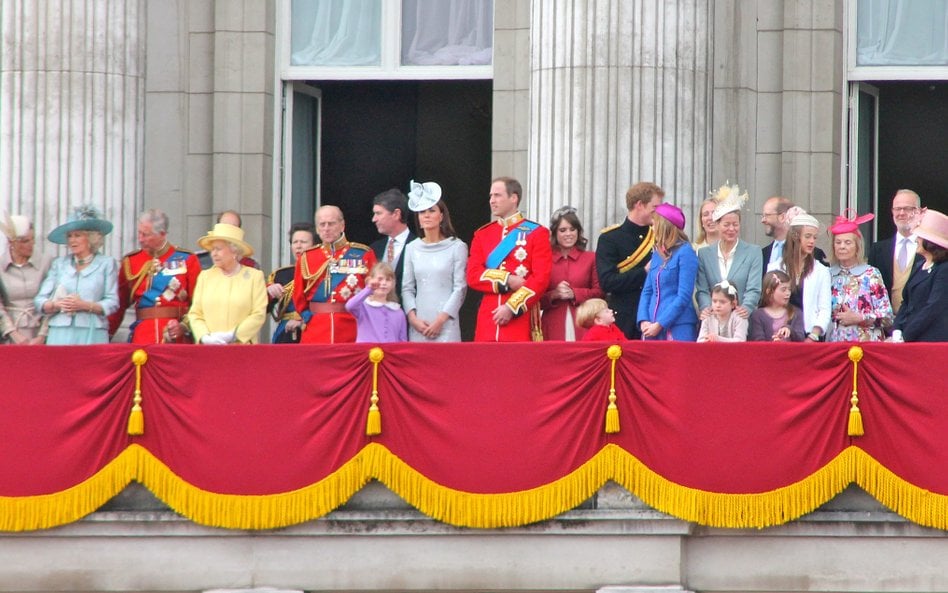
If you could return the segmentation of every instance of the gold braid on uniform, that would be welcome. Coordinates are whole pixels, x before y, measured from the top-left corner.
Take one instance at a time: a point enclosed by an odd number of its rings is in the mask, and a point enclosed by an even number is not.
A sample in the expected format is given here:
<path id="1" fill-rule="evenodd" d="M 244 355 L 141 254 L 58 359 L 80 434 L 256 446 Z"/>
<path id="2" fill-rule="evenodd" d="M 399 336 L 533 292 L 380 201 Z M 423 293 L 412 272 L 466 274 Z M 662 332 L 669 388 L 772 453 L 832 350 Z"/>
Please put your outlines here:
<path id="1" fill-rule="evenodd" d="M 617 264 L 619 274 L 627 272 L 636 266 L 649 256 L 653 248 L 655 240 L 653 229 L 650 227 L 644 239 L 637 249 L 628 257 Z"/>
<path id="2" fill-rule="evenodd" d="M 305 281 L 306 281 L 303 293 L 306 294 L 318 283 L 323 276 L 328 266 L 332 260 L 332 258 L 328 258 L 319 268 L 315 274 L 309 272 L 308 259 L 306 258 L 305 253 L 300 257 L 301 274 Z"/>
<path id="3" fill-rule="evenodd" d="M 143 265 L 137 274 L 133 274 L 130 267 L 131 262 L 131 258 L 127 256 L 123 259 L 123 270 L 126 277 L 130 282 L 134 281 L 130 289 L 130 296 L 136 294 L 138 288 L 143 281 L 150 278 L 154 267 L 155 258 L 150 258 Z"/>

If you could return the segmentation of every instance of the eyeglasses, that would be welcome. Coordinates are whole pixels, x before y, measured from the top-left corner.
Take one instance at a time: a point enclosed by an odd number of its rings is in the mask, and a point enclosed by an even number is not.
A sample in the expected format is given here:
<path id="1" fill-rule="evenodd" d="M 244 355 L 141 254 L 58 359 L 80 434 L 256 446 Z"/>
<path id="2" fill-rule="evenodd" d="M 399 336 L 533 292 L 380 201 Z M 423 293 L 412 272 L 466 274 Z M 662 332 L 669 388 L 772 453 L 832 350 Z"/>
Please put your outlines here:
<path id="1" fill-rule="evenodd" d="M 894 214 L 909 214 L 914 212 L 919 209 L 916 207 L 892 207 L 891 211 Z"/>
<path id="2" fill-rule="evenodd" d="M 23 244 L 35 242 L 35 237 L 17 237 L 14 241 L 14 242 Z"/>

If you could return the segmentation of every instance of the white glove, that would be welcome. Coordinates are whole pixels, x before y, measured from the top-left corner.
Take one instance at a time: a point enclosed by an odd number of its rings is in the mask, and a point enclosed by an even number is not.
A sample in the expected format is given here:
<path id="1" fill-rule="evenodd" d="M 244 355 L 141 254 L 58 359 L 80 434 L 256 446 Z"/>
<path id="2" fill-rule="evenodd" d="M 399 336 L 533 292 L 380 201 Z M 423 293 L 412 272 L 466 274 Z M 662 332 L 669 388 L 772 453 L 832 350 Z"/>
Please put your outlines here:
<path id="1" fill-rule="evenodd" d="M 201 340 L 202 344 L 221 345 L 226 345 L 231 343 L 235 340 L 235 336 L 233 332 L 211 332 L 203 337 Z"/>

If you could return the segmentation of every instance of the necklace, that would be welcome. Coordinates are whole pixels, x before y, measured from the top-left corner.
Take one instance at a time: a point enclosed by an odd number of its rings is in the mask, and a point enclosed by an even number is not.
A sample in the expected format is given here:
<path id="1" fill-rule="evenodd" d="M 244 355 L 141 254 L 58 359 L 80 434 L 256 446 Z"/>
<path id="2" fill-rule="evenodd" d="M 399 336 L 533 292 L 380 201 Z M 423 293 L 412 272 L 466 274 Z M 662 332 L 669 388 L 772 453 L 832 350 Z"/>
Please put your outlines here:
<path id="1" fill-rule="evenodd" d="M 79 258 L 78 256 L 74 256 L 74 263 L 76 267 L 84 266 L 87 265 L 93 261 L 95 255 L 91 253 L 88 257 L 84 258 Z"/>

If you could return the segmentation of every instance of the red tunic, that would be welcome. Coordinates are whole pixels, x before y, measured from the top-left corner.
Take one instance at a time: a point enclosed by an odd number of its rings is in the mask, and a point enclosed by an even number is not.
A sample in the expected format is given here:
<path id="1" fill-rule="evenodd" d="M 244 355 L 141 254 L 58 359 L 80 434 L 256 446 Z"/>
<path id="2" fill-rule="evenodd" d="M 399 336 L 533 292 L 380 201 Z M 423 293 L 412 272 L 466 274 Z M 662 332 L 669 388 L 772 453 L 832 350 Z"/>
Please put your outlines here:
<path id="1" fill-rule="evenodd" d="M 297 261 L 294 272 L 293 291 L 293 302 L 305 325 L 300 339 L 300 343 L 334 343 L 355 342 L 357 333 L 355 318 L 344 309 L 345 303 L 363 287 L 368 273 L 376 263 L 376 256 L 368 246 L 358 243 L 350 243 L 343 237 L 332 244 L 320 244 L 304 252 Z"/>
<path id="2" fill-rule="evenodd" d="M 588 329 L 582 339 L 582 341 L 607 341 L 615 343 L 628 341 L 628 337 L 613 323 L 607 326 L 595 324 Z"/>
<path id="3" fill-rule="evenodd" d="M 549 281 L 552 257 L 549 231 L 541 225 L 529 232 L 520 227 L 526 221 L 519 213 L 505 221 L 496 221 L 483 226 L 475 232 L 471 246 L 467 269 L 467 282 L 472 289 L 483 293 L 478 313 L 474 341 L 527 341 L 531 340 L 530 310 L 539 306 L 539 298 L 546 291 Z M 497 268 L 487 268 L 488 254 L 510 233 L 519 233 L 518 242 Z M 516 315 L 507 325 L 499 326 L 493 322 L 493 312 L 499 305 L 507 305 Z M 510 274 L 517 274 L 525 279 L 524 286 L 515 291 L 507 291 L 507 279 Z"/>
<path id="4" fill-rule="evenodd" d="M 140 249 L 123 257 L 119 271 L 118 288 L 120 308 L 109 317 L 110 335 L 114 334 L 120 325 L 128 307 L 135 305 L 137 321 L 130 327 L 130 342 L 138 344 L 162 343 L 165 328 L 172 319 L 179 320 L 187 313 L 201 267 L 198 258 L 190 252 L 178 249 L 169 244 L 155 257 Z M 182 337 L 179 342 L 186 341 Z"/>
<path id="5" fill-rule="evenodd" d="M 566 256 L 557 248 L 553 253 L 553 261 L 549 285 L 541 300 L 541 306 L 543 311 L 542 322 L 544 340 L 565 340 L 566 318 L 568 311 L 574 324 L 576 307 L 591 298 L 603 298 L 595 266 L 595 253 L 572 248 Z M 557 285 L 564 280 L 569 283 L 574 295 L 573 300 L 567 301 L 555 298 Z M 580 327 L 575 327 L 575 337 L 577 341 L 581 340 L 586 330 Z"/>

